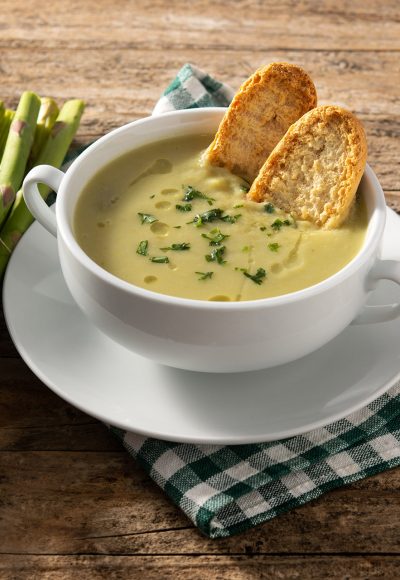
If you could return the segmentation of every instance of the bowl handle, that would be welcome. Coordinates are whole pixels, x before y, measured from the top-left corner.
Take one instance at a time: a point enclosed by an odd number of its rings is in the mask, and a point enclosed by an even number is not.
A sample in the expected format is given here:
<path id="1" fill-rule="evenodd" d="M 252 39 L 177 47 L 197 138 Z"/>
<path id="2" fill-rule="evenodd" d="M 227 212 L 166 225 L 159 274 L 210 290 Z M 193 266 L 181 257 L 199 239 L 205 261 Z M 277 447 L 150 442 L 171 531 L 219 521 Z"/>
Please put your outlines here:
<path id="1" fill-rule="evenodd" d="M 400 306 L 399 302 L 394 304 L 376 306 L 365 306 L 359 315 L 353 320 L 351 324 L 365 324 L 389 321 L 397 318 L 400 314 Z M 372 289 L 380 279 L 390 280 L 400 285 L 400 262 L 395 260 L 379 260 L 379 258 L 371 270 L 368 279 Z"/>
<path id="2" fill-rule="evenodd" d="M 31 213 L 39 222 L 44 227 L 53 235 L 57 237 L 57 229 L 56 216 L 52 210 L 48 207 L 41 195 L 38 186 L 38 182 L 48 186 L 57 193 L 64 175 L 63 172 L 49 165 L 40 165 L 33 168 L 26 177 L 23 183 L 23 193 L 26 204 Z"/>

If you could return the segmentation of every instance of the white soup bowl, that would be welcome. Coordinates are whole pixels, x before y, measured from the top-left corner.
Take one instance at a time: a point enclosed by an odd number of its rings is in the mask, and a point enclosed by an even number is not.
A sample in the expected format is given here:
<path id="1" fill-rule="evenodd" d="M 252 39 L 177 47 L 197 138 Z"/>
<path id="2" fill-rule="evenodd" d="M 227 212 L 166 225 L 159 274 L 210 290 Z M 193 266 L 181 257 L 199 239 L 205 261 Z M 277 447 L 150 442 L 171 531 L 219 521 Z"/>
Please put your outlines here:
<path id="1" fill-rule="evenodd" d="M 78 245 L 73 232 L 73 216 L 79 196 L 88 181 L 113 159 L 150 143 L 171 137 L 215 132 L 225 111 L 222 107 L 177 111 L 136 121 L 113 131 L 88 147 L 71 165 L 65 173 L 46 165 L 34 167 L 24 180 L 24 194 L 27 205 L 41 224 L 57 237 L 59 257 L 64 278 L 75 301 L 92 323 L 107 335 L 125 347 L 156 362 L 188 370 L 214 372 L 232 372 L 254 370 L 282 364 L 304 356 L 330 341 L 352 322 L 369 323 L 388 320 L 399 315 L 400 307 L 396 305 L 374 307 L 365 305 L 369 293 L 380 278 L 388 278 L 400 284 L 400 262 L 380 260 L 378 256 L 385 223 L 386 209 L 383 191 L 372 170 L 367 166 L 359 188 L 368 210 L 368 227 L 363 245 L 355 258 L 336 274 L 313 286 L 282 296 L 242 302 L 217 302 L 188 299 L 161 294 L 136 286 L 118 278 L 100 267 Z M 56 212 L 49 209 L 41 197 L 37 183 L 45 183 L 57 192 Z"/>

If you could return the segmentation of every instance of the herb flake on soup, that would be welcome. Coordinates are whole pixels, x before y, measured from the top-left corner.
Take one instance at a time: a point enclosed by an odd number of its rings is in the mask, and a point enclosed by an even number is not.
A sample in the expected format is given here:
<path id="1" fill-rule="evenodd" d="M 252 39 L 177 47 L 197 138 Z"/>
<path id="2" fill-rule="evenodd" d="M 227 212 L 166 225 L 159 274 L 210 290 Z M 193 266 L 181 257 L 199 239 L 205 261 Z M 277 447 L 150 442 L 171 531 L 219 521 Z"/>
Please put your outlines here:
<path id="1" fill-rule="evenodd" d="M 99 265 L 116 276 L 138 286 L 169 295 L 202 300 L 223 301 L 253 300 L 277 296 L 305 288 L 324 280 L 345 266 L 358 252 L 363 242 L 367 225 L 366 209 L 362 200 L 357 200 L 349 220 L 337 230 L 322 230 L 308 222 L 296 220 L 270 203 L 258 203 L 245 199 L 250 184 L 224 169 L 201 163 L 202 154 L 212 139 L 212 135 L 193 135 L 157 142 L 121 156 L 104 167 L 83 189 L 76 208 L 74 219 L 75 236 L 82 249 Z"/>

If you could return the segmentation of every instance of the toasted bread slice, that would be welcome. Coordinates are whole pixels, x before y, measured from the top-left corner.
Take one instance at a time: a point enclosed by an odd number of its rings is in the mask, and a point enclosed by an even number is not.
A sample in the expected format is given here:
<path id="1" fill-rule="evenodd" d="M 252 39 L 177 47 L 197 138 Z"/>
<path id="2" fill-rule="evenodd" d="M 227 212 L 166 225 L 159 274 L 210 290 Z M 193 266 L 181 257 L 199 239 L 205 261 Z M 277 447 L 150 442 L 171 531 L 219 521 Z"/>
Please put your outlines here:
<path id="1" fill-rule="evenodd" d="M 235 174 L 252 183 L 270 153 L 292 124 L 309 110 L 316 106 L 317 98 L 315 86 L 306 72 L 298 66 L 286 63 L 273 63 L 258 70 L 243 84 L 234 98 L 220 125 L 214 140 L 207 150 L 205 157 L 211 164 L 225 167 Z"/>
<path id="2" fill-rule="evenodd" d="M 367 146 L 364 129 L 356 117 L 348 111 L 337 106 L 328 105 L 315 108 L 294 123 L 263 165 L 248 194 L 249 198 L 256 201 L 270 201 L 286 212 L 290 213 L 296 218 L 310 221 L 326 228 L 336 228 L 347 218 L 366 164 Z"/>

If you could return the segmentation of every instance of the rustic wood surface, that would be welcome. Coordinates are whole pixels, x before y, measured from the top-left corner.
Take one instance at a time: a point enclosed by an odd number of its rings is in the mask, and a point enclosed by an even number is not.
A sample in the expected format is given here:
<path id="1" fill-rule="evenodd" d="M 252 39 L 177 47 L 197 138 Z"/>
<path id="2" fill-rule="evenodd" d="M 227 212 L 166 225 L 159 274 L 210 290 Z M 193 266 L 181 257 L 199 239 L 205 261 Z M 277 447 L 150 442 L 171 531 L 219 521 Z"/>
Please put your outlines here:
<path id="1" fill-rule="evenodd" d="M 0 326 L 0 578 L 82 578 L 187 578 L 194 579 L 223 578 L 391 578 L 400 578 L 400 470 L 393 470 L 336 491 L 239 536 L 214 542 L 203 537 L 121 448 L 100 423 L 68 405 L 46 388 L 28 369 L 15 351 L 2 320 Z M 84 98 L 88 104 L 76 143 L 87 142 L 124 123 L 149 114 L 160 93 L 184 62 L 193 62 L 236 88 L 258 65 L 275 60 L 286 60 L 303 65 L 315 80 L 321 101 L 343 103 L 358 114 L 366 126 L 369 145 L 369 161 L 381 180 L 389 205 L 400 210 L 399 158 L 400 154 L 400 6 L 398 0 L 280 0 L 201 0 L 191 3 L 186 0 L 89 0 L 49 1 L 0 0 L 0 98 L 14 107 L 22 90 L 27 88 L 61 100 L 72 97 Z"/>

